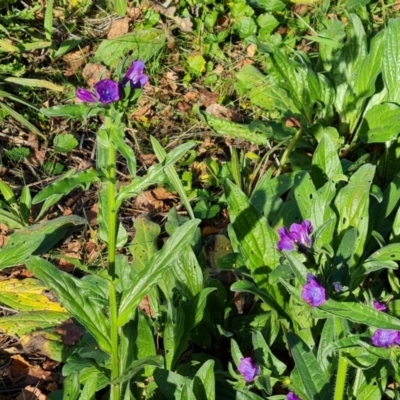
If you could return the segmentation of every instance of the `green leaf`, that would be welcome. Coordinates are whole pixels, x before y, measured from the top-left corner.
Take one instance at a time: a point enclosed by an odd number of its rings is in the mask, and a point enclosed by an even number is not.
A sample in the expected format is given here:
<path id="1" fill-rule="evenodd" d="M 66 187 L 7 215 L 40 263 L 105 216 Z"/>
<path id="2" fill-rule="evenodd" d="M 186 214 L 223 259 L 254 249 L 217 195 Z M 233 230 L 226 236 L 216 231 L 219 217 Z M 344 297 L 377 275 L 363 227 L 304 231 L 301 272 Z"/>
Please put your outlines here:
<path id="1" fill-rule="evenodd" d="M 128 63 L 138 59 L 142 60 L 146 62 L 160 53 L 165 46 L 166 36 L 161 30 L 152 28 L 145 30 L 141 29 L 124 35 L 114 39 L 102 40 L 91 62 L 102 62 L 107 66 L 113 68 L 117 68 L 121 60 L 126 56 L 128 52 L 131 52 L 127 60 Z"/>
<path id="2" fill-rule="evenodd" d="M 86 381 L 81 391 L 79 399 L 82 400 L 93 400 L 95 394 L 97 390 L 97 386 L 98 374 L 96 373 L 92 373 Z"/>
<path id="3" fill-rule="evenodd" d="M 116 13 L 120 16 L 125 16 L 127 11 L 127 1 L 125 0 L 114 0 L 114 6 Z"/>
<path id="4" fill-rule="evenodd" d="M 122 295 L 119 310 L 118 325 L 122 326 L 126 324 L 132 316 L 135 309 L 139 304 L 142 299 L 149 291 L 151 287 L 155 285 L 165 271 L 170 268 L 177 258 L 181 256 L 181 253 L 191 242 L 195 233 L 199 220 L 191 220 L 180 227 L 169 239 L 161 251 L 157 252 L 149 261 L 145 269 L 139 271 L 129 288 Z"/>
<path id="5" fill-rule="evenodd" d="M 336 147 L 328 135 L 324 133 L 314 153 L 312 160 L 312 170 L 311 174 L 314 183 L 318 188 L 322 186 L 330 179 L 337 174 L 343 174 L 342 168 Z"/>
<path id="6" fill-rule="evenodd" d="M 190 384 L 190 380 L 187 378 L 177 373 L 161 368 L 157 368 L 154 372 L 154 379 L 159 389 L 164 396 L 169 400 L 176 400 L 180 395 L 183 387 Z"/>
<path id="7" fill-rule="evenodd" d="M 395 139 L 400 132 L 400 107 L 391 103 L 386 103 L 382 104 L 376 105 L 367 111 L 357 133 L 365 143 L 383 143 Z"/>
<path id="8" fill-rule="evenodd" d="M 340 190 L 335 200 L 335 206 L 339 214 L 337 231 L 340 239 L 346 230 L 352 227 L 356 228 L 358 235 L 354 255 L 349 262 L 349 267 L 354 267 L 354 263 L 357 262 L 363 251 L 368 232 L 369 218 L 369 194 L 376 167 L 370 164 L 365 164 L 357 170 L 355 174 L 350 179 L 349 183 Z"/>
<path id="9" fill-rule="evenodd" d="M 49 108 L 41 108 L 40 110 L 42 114 L 48 117 L 64 117 L 79 118 L 83 117 L 88 108 L 87 104 L 75 104 L 71 105 L 54 106 Z"/>
<path id="10" fill-rule="evenodd" d="M 253 18 L 251 17 L 246 16 L 242 16 L 236 20 L 233 26 L 233 28 L 242 40 L 243 39 L 247 38 L 247 37 L 255 35 L 257 31 L 257 26 Z"/>
<path id="11" fill-rule="evenodd" d="M 192 383 L 192 389 L 195 397 L 192 397 L 201 400 L 199 399 L 216 400 L 215 385 L 215 376 L 214 367 L 215 361 L 210 359 L 209 359 L 200 367 L 195 376 Z"/>
<path id="12" fill-rule="evenodd" d="M 12 190 L 9 185 L 1 180 L 0 181 L 0 190 L 2 195 L 7 203 L 14 209 L 16 213 L 19 211 L 17 202 L 14 194 Z"/>
<path id="13" fill-rule="evenodd" d="M 335 318 L 331 317 L 326 319 L 322 331 L 319 342 L 317 356 L 317 360 L 322 369 L 327 377 L 329 377 L 334 367 L 333 359 L 328 357 L 328 354 L 325 354 L 324 351 L 335 339 Z"/>
<path id="14" fill-rule="evenodd" d="M 183 188 L 182 182 L 174 168 L 175 167 L 171 164 L 165 167 L 165 172 L 170 182 L 179 195 L 190 217 L 190 218 L 194 219 L 195 217 L 184 187 Z M 166 160 L 167 154 L 159 142 L 152 136 L 150 138 L 153 149 L 158 159 L 162 164 Z M 192 147 L 196 144 L 192 141 Z"/>
<path id="15" fill-rule="evenodd" d="M 349 320 L 358 323 L 365 324 L 371 327 L 385 329 L 400 330 L 400 320 L 382 312 L 376 310 L 370 306 L 354 302 L 338 302 L 329 298 L 325 303 L 320 306 L 319 308 L 326 312 Z"/>
<path id="16" fill-rule="evenodd" d="M 80 392 L 79 373 L 77 372 L 73 372 L 67 376 L 63 382 L 63 400 L 77 400 L 79 397 Z"/>
<path id="17" fill-rule="evenodd" d="M 1 319 L 1 328 L 4 333 L 11 336 L 16 335 L 20 336 L 38 329 L 38 328 L 43 329 L 50 328 L 59 325 L 69 318 L 69 313 L 43 310 L 41 311 L 36 311 L 20 312 L 14 315 L 4 316 Z"/>
<path id="18" fill-rule="evenodd" d="M 91 290 L 78 279 L 65 272 L 60 271 L 49 262 L 39 257 L 31 257 L 26 264 L 28 270 L 32 272 L 37 278 L 42 280 L 56 295 L 61 304 L 67 309 L 69 313 L 77 319 L 81 324 L 85 326 L 88 330 L 95 338 L 102 350 L 108 353 L 112 352 L 109 337 L 109 321 L 102 309 L 93 299 L 99 298 L 99 290 Z M 104 299 L 104 305 L 108 304 L 106 299 Z"/>
<path id="19" fill-rule="evenodd" d="M 280 377 L 288 367 L 276 357 L 272 352 L 265 340 L 262 334 L 259 330 L 252 331 L 252 341 L 256 358 L 258 361 L 262 361 L 265 367 L 270 370 L 275 377 Z"/>
<path id="20" fill-rule="evenodd" d="M 79 143 L 78 142 L 72 134 L 59 134 L 55 136 L 53 144 L 54 144 L 54 150 L 56 153 L 69 152 L 76 148 L 77 147 Z"/>
<path id="21" fill-rule="evenodd" d="M 53 7 L 54 1 L 52 0 L 48 0 L 46 4 L 46 7 L 44 25 L 45 35 L 46 39 L 50 41 L 52 37 L 53 19 Z"/>
<path id="22" fill-rule="evenodd" d="M 157 251 L 157 239 L 161 232 L 161 229 L 159 225 L 153 222 L 145 216 L 141 215 L 135 219 L 134 224 L 136 233 L 132 243 L 129 249 L 134 258 L 133 267 L 136 271 L 140 271 L 144 269 L 151 258 Z"/>
<path id="23" fill-rule="evenodd" d="M 265 145 L 268 137 L 267 135 L 254 133 L 250 130 L 249 125 L 240 124 L 215 117 L 210 114 L 203 112 L 199 112 L 204 121 L 207 123 L 217 136 L 227 137 L 229 138 L 246 140 L 260 145 Z"/>
<path id="24" fill-rule="evenodd" d="M 367 262 L 371 261 L 375 261 L 382 262 L 391 260 L 394 261 L 400 261 L 400 243 L 394 243 L 386 246 L 376 251 L 371 255 L 370 255 L 366 261 Z"/>
<path id="25" fill-rule="evenodd" d="M 383 81 L 388 93 L 387 101 L 394 103 L 400 104 L 400 18 L 389 19 L 387 28 L 385 30 L 385 37 L 383 55 L 382 65 Z"/>
<path id="26" fill-rule="evenodd" d="M 317 399 L 323 400 L 328 398 L 332 398 L 333 391 L 329 381 L 325 375 L 312 351 L 308 349 L 306 345 L 299 336 L 293 333 L 289 332 L 286 336 L 297 368 L 304 386 L 304 389 L 310 399 L 319 400 Z"/>
<path id="27" fill-rule="evenodd" d="M 196 77 L 201 76 L 201 74 L 205 71 L 206 67 L 206 61 L 202 55 L 200 54 L 196 54 L 198 55 L 189 55 L 187 59 L 188 67 L 189 67 L 189 71 L 192 75 Z"/>
<path id="28" fill-rule="evenodd" d="M 28 186 L 24 186 L 21 193 L 20 202 L 20 209 L 21 217 L 26 226 L 29 222 L 30 213 L 32 205 L 32 200 L 30 190 Z"/>

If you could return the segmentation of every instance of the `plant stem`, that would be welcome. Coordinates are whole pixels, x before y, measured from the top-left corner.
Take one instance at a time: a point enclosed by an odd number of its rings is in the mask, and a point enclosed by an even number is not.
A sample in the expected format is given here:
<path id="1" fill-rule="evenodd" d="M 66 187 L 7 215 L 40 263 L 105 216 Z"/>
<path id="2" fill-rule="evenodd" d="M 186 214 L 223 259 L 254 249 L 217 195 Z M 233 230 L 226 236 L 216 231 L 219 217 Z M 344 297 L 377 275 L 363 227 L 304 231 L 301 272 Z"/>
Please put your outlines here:
<path id="1" fill-rule="evenodd" d="M 339 354 L 339 359 L 337 375 L 335 390 L 334 396 L 334 400 L 343 400 L 344 396 L 346 380 L 348 365 L 348 360 L 344 357 L 343 357 L 341 351 Z"/>
<path id="2" fill-rule="evenodd" d="M 357 399 L 358 392 L 360 385 L 361 378 L 362 376 L 362 370 L 358 368 L 356 372 L 356 374 L 353 385 L 353 398 L 356 399 Z"/>
<path id="3" fill-rule="evenodd" d="M 274 176 L 278 176 L 281 173 L 297 143 L 300 138 L 301 138 L 303 131 L 302 129 L 299 129 L 293 137 L 284 152 L 280 161 L 280 165 L 276 175 Z"/>
<path id="4" fill-rule="evenodd" d="M 111 380 L 115 380 L 119 378 L 120 373 L 119 368 L 119 358 L 118 349 L 119 343 L 117 318 L 118 316 L 116 282 L 115 265 L 116 248 L 117 226 L 117 211 L 115 208 L 115 176 L 116 154 L 115 148 L 111 145 L 109 146 L 108 175 L 108 211 L 108 226 L 109 230 L 108 235 L 108 264 L 109 274 L 112 280 L 109 285 L 109 301 L 110 323 L 111 357 Z M 112 383 L 111 394 L 111 400 L 120 400 L 120 383 Z"/>

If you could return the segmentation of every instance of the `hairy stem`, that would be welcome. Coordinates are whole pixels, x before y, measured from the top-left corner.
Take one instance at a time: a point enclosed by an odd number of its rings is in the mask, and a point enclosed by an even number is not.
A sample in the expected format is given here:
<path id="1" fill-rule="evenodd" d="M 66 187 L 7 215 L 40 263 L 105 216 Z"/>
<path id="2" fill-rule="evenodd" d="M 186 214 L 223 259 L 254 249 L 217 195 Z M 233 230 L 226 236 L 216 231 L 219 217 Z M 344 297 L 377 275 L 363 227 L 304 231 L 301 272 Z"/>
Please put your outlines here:
<path id="1" fill-rule="evenodd" d="M 115 175 L 116 155 L 115 148 L 111 145 L 109 146 L 108 175 L 108 211 L 108 226 L 109 230 L 108 235 L 108 265 L 109 273 L 112 279 L 109 285 L 109 299 L 110 321 L 111 356 L 111 379 L 114 380 L 118 379 L 120 374 L 119 367 L 119 359 L 118 348 L 119 344 L 117 319 L 118 317 L 117 298 L 115 264 L 116 248 L 117 226 L 117 211 L 115 208 Z M 111 400 L 120 400 L 120 383 L 113 383 L 111 389 Z"/>
<path id="2" fill-rule="evenodd" d="M 348 360 L 344 357 L 343 356 L 341 352 L 339 354 L 339 359 L 337 375 L 335 388 L 334 399 L 335 400 L 343 400 L 344 396 L 346 380 L 348 365 Z"/>

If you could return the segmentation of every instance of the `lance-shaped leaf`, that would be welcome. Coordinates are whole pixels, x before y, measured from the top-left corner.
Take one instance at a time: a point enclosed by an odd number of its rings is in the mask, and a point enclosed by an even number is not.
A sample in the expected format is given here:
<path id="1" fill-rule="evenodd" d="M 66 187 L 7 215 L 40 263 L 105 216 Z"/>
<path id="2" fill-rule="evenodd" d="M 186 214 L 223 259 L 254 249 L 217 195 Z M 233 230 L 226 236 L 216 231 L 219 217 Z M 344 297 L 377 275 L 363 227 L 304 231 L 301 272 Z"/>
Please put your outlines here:
<path id="1" fill-rule="evenodd" d="M 39 257 L 31 257 L 26 264 L 27 267 L 37 278 L 42 280 L 56 295 L 61 304 L 67 309 L 69 313 L 82 323 L 95 338 L 102 350 L 108 353 L 111 351 L 109 335 L 109 324 L 108 319 L 100 305 L 99 296 L 101 297 L 101 290 L 94 291 L 88 284 L 82 285 L 81 281 L 66 273 L 59 270 L 49 262 Z M 108 301 L 104 298 L 104 305 Z"/>
<path id="2" fill-rule="evenodd" d="M 200 220 L 196 219 L 187 222 L 178 229 L 174 233 L 169 239 L 161 251 L 156 253 L 150 260 L 146 267 L 139 272 L 130 286 L 122 295 L 119 310 L 118 325 L 123 326 L 132 318 L 134 311 L 142 299 L 157 282 L 165 271 L 170 268 L 176 259 L 181 256 L 181 251 L 190 244 L 192 240 Z"/>

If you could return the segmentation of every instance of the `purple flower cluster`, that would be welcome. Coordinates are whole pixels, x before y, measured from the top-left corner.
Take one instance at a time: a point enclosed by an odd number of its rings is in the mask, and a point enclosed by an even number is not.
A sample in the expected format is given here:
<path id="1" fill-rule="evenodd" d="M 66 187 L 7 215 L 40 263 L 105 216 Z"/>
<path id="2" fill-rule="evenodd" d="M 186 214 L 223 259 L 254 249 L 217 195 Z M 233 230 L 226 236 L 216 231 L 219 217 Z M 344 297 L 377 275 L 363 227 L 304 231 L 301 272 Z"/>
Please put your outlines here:
<path id="1" fill-rule="evenodd" d="M 388 308 L 387 307 L 384 303 L 381 303 L 376 300 L 373 301 L 373 306 L 376 310 L 381 311 L 387 311 Z"/>
<path id="2" fill-rule="evenodd" d="M 253 362 L 251 357 L 241 358 L 238 368 L 239 373 L 241 374 L 246 382 L 252 382 L 259 373 L 259 367 Z"/>
<path id="3" fill-rule="evenodd" d="M 297 245 L 300 251 L 305 251 L 306 247 L 310 247 L 311 243 L 310 235 L 313 231 L 313 229 L 310 221 L 305 220 L 300 224 L 294 223 L 290 226 L 289 230 L 285 227 L 278 229 L 278 233 L 280 239 L 276 248 L 280 251 L 286 250 L 290 251 L 295 250 Z"/>
<path id="4" fill-rule="evenodd" d="M 286 400 L 300 400 L 302 399 L 293 392 L 289 392 L 287 395 Z"/>
<path id="5" fill-rule="evenodd" d="M 105 105 L 118 101 L 120 98 L 120 86 L 124 87 L 129 82 L 132 88 L 139 88 L 145 85 L 149 79 L 147 75 L 143 74 L 144 62 L 139 60 L 133 62 L 123 78 L 121 85 L 119 83 L 109 79 L 105 79 L 101 80 L 94 85 L 94 93 L 88 90 L 79 87 L 76 91 L 76 97 L 82 101 L 91 103 L 100 102 Z"/>
<path id="6" fill-rule="evenodd" d="M 379 347 L 389 347 L 394 344 L 400 344 L 400 332 L 395 330 L 377 329 L 371 338 L 371 340 L 374 346 Z"/>
<path id="7" fill-rule="evenodd" d="M 307 283 L 303 285 L 301 296 L 304 301 L 308 303 L 313 307 L 317 307 L 321 305 L 326 302 L 326 292 L 324 287 L 320 285 L 318 281 L 314 275 L 308 273 L 307 278 Z"/>

